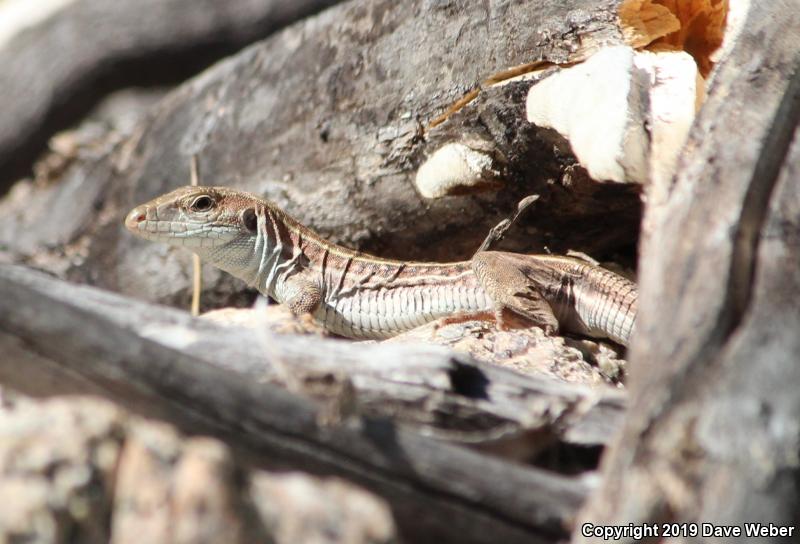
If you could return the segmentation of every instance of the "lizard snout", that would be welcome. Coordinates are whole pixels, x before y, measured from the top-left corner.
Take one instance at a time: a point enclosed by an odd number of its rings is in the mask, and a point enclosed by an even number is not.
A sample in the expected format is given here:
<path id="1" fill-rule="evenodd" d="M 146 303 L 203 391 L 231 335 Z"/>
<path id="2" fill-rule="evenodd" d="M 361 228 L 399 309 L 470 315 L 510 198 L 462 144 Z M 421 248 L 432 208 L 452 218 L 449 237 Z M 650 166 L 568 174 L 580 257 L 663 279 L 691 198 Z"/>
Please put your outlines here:
<path id="1" fill-rule="evenodd" d="M 139 224 L 147 219 L 147 208 L 144 206 L 138 206 L 131 211 L 127 216 L 124 223 L 127 229 L 133 231 L 137 231 L 139 227 Z"/>

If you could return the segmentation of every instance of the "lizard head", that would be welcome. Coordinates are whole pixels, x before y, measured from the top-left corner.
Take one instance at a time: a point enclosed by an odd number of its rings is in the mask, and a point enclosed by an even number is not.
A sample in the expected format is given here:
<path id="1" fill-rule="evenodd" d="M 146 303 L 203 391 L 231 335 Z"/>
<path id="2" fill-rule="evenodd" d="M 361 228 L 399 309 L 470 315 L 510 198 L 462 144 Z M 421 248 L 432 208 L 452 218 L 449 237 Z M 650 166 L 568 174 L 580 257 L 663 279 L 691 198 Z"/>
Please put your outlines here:
<path id="1" fill-rule="evenodd" d="M 238 191 L 234 192 L 222 187 L 187 186 L 175 190 L 133 209 L 125 219 L 125 227 L 135 235 L 150 240 L 163 242 L 173 246 L 184 247 L 202 255 L 206 255 L 225 246 L 249 245 L 255 237 L 257 227 L 256 208 L 259 201 L 258 197 Z"/>

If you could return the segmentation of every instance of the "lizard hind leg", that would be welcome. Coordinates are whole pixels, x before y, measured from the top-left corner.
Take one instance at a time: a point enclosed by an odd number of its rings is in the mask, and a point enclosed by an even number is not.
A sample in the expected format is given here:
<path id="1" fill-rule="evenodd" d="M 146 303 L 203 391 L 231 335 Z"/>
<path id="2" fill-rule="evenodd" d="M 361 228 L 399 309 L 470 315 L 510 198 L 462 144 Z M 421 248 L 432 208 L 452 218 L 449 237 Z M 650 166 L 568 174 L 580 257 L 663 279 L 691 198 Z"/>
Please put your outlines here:
<path id="1" fill-rule="evenodd" d="M 537 289 L 535 285 L 513 259 L 507 258 L 505 253 L 486 251 L 475 255 L 472 260 L 472 266 L 481 284 L 493 303 L 495 319 L 499 329 L 505 329 L 509 321 L 517 321 L 521 319 L 528 324 L 541 327 L 547 335 L 557 334 L 559 328 L 559 324 L 551 306 Z"/>

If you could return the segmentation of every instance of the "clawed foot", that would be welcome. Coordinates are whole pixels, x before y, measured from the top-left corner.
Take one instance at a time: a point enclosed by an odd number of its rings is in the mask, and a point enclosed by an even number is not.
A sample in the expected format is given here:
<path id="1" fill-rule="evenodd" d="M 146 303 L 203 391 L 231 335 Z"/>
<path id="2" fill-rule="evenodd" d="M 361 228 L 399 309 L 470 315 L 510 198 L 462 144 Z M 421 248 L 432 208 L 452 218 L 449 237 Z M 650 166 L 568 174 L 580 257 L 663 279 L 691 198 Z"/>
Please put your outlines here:
<path id="1" fill-rule="evenodd" d="M 474 321 L 493 321 L 494 317 L 492 313 L 488 312 L 477 312 L 473 313 L 460 313 L 440 318 L 432 323 L 430 336 L 430 340 L 434 340 L 437 334 L 440 329 L 449 325 L 458 324 Z"/>
<path id="2" fill-rule="evenodd" d="M 273 328 L 274 332 L 281 334 L 311 334 L 323 336 L 327 336 L 328 334 L 325 328 L 320 325 L 315 319 L 311 313 L 304 313 L 299 315 L 292 314 L 291 318 L 282 322 Z"/>
<path id="3" fill-rule="evenodd" d="M 537 326 L 542 329 L 547 336 L 555 336 L 558 332 L 557 328 L 549 324 L 537 324 L 507 309 L 502 308 L 493 312 L 487 311 L 471 313 L 461 313 L 441 318 L 434 322 L 431 328 L 431 339 L 434 339 L 438 331 L 445 326 L 475 321 L 490 322 L 494 324 L 497 331 L 508 331 L 516 329 L 525 329 L 533 326 Z"/>
<path id="4" fill-rule="evenodd" d="M 494 319 L 498 331 L 507 331 L 515 329 L 525 329 L 533 327 L 538 327 L 543 330 L 544 334 L 548 336 L 555 336 L 558 332 L 558 328 L 549 323 L 535 323 L 530 319 L 519 315 L 505 308 L 499 308 L 494 313 Z"/>

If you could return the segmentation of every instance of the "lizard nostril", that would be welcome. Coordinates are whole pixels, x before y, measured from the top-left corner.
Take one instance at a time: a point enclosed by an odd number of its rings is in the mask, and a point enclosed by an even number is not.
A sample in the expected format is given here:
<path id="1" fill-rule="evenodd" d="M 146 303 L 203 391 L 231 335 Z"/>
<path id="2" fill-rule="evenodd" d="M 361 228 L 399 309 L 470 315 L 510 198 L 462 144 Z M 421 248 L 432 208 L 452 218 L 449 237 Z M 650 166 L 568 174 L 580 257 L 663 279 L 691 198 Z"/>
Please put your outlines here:
<path id="1" fill-rule="evenodd" d="M 138 226 L 138 224 L 146 220 L 146 210 L 142 208 L 137 207 L 129 213 L 125 220 L 125 224 L 127 228 L 131 229 L 136 229 Z"/>

